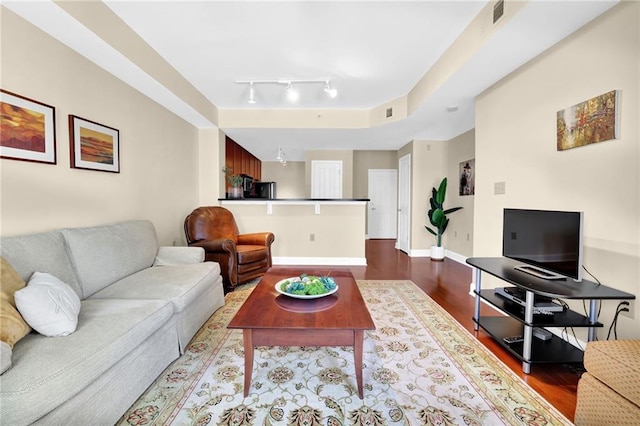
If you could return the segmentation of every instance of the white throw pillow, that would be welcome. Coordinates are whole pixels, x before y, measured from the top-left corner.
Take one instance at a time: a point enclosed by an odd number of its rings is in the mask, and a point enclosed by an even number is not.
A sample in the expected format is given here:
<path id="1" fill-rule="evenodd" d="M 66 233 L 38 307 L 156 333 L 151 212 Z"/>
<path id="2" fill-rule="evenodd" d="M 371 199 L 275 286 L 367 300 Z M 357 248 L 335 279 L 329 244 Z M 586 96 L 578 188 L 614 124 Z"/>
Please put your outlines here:
<path id="1" fill-rule="evenodd" d="M 53 337 L 69 335 L 76 330 L 81 303 L 78 296 L 69 285 L 50 274 L 46 273 L 34 272 L 26 287 L 16 292 L 15 297 L 16 306 L 26 322 L 37 332 L 46 336 Z"/>

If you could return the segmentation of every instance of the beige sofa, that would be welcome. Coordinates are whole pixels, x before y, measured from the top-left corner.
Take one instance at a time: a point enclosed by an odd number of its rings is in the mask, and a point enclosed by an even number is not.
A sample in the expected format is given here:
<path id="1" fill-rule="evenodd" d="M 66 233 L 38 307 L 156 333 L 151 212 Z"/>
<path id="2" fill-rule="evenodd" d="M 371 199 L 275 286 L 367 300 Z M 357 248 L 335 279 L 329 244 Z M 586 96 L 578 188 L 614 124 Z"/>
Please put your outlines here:
<path id="1" fill-rule="evenodd" d="M 640 422 L 640 340 L 615 340 L 613 341 L 594 341 L 588 343 L 584 357 L 584 365 L 587 372 L 583 373 L 578 385 L 577 403 L 574 423 L 579 426 L 595 425 L 637 426 Z"/>
<path id="2" fill-rule="evenodd" d="M 81 305 L 76 332 L 64 337 L 46 337 L 33 331 L 15 344 L 11 358 L 12 367 L 0 376 L 0 417 L 2 424 L 23 425 L 34 423 L 52 425 L 112 425 L 172 361 L 185 351 L 190 340 L 211 314 L 225 303 L 219 265 L 212 262 L 202 262 L 204 255 L 203 249 L 186 247 L 159 247 L 154 227 L 149 221 L 130 221 L 105 226 L 65 229 L 37 234 L 1 238 L 2 255 L 26 282 L 35 271 L 50 273 L 70 286 L 80 298 Z"/>

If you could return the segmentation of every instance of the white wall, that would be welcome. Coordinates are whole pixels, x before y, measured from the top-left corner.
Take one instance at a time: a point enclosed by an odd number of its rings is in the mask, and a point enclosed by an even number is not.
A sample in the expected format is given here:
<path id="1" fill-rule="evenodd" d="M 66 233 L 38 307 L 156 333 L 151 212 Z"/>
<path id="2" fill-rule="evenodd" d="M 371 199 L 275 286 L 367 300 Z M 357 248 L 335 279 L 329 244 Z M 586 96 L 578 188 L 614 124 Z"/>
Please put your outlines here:
<path id="1" fill-rule="evenodd" d="M 640 2 L 622 2 L 545 53 L 498 83 L 478 97 L 476 111 L 476 164 L 478 175 L 476 186 L 474 227 L 475 233 L 473 252 L 475 256 L 499 256 L 501 252 L 502 212 L 504 207 L 529 208 L 584 211 L 585 265 L 602 283 L 640 296 L 640 151 L 639 147 L 640 127 Z M 560 152 L 556 150 L 556 112 L 611 90 L 619 90 L 621 95 L 619 107 L 620 135 L 618 139 Z M 636 309 L 635 320 L 619 317 L 618 338 L 640 337 L 640 316 Z M 600 339 L 606 337 L 606 330 L 611 322 L 617 301 L 604 302 L 601 318 L 606 327 L 600 334 Z M 494 195 L 494 182 L 506 182 L 506 195 Z M 583 311 L 581 303 L 573 303 L 574 310 Z"/>
<path id="2" fill-rule="evenodd" d="M 1 192 L 1 235 L 9 235 L 36 232 L 62 227 L 86 226 L 132 219 L 151 219 L 155 224 L 161 245 L 184 241 L 182 225 L 185 216 L 198 205 L 199 183 L 198 161 L 199 133 L 195 128 L 3 7 L 1 15 L 1 34 L 2 88 L 56 107 L 57 164 L 53 165 L 18 161 L 7 159 L 0 160 Z M 120 133 L 120 174 L 70 169 L 68 118 L 69 113 L 118 129 Z"/>

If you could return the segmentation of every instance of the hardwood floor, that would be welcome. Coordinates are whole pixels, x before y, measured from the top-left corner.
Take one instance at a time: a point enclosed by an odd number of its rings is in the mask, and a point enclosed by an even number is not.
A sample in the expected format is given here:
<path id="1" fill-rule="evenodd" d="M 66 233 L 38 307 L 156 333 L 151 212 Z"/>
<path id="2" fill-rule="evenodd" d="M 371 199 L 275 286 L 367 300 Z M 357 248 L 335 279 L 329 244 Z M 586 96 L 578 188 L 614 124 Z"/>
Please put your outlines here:
<path id="1" fill-rule="evenodd" d="M 404 253 L 395 249 L 393 240 L 368 240 L 366 246 L 367 267 L 350 267 L 355 279 L 410 279 L 445 309 L 486 347 L 535 390 L 568 418 L 573 421 L 576 402 L 576 393 L 578 380 L 582 371 L 579 365 L 533 364 L 529 376 L 522 373 L 521 362 L 502 349 L 495 341 L 482 331 L 474 331 L 472 318 L 475 299 L 469 294 L 471 279 L 471 268 L 449 259 L 442 261 L 432 261 L 428 258 L 410 258 Z M 483 306 L 482 315 L 498 315 L 495 311 L 487 306 Z"/>

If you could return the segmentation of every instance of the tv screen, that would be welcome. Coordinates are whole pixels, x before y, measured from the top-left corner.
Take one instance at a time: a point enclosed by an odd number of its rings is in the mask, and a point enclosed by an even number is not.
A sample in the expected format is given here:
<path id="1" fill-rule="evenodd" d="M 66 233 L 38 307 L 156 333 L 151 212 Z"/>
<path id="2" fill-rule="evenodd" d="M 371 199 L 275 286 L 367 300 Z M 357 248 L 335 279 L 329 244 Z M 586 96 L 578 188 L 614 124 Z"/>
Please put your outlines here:
<path id="1" fill-rule="evenodd" d="M 503 225 L 503 256 L 531 265 L 538 268 L 525 267 L 520 269 L 542 278 L 555 279 L 569 277 L 581 282 L 582 276 L 582 230 L 583 216 L 582 212 L 516 209 L 506 208 L 504 212 Z M 543 270 L 536 273 L 536 269 Z"/>

